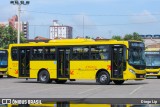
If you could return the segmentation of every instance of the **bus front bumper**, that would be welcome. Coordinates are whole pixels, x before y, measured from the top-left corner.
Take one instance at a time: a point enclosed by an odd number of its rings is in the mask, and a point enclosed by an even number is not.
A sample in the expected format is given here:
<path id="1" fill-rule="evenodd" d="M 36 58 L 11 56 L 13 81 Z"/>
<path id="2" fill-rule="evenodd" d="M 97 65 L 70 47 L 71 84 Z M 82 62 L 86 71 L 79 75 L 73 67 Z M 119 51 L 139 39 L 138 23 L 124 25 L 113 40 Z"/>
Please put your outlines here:
<path id="1" fill-rule="evenodd" d="M 159 69 L 151 70 L 147 69 L 146 72 L 146 76 L 160 76 L 160 70 Z"/>
<path id="2" fill-rule="evenodd" d="M 6 71 L 0 71 L 0 75 L 6 75 Z"/>

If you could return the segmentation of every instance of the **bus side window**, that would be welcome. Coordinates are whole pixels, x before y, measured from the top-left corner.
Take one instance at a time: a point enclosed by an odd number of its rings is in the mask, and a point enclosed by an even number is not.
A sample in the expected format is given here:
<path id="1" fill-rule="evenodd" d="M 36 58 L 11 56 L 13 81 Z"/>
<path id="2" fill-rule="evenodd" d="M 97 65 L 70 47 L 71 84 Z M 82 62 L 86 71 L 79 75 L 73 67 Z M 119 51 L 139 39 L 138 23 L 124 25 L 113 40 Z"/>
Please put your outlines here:
<path id="1" fill-rule="evenodd" d="M 44 52 L 44 59 L 47 60 L 54 60 L 55 58 L 55 48 L 53 47 L 45 47 Z"/>
<path id="2" fill-rule="evenodd" d="M 99 53 L 91 53 L 91 59 L 93 60 L 97 60 L 101 59 L 101 57 Z"/>
<path id="3" fill-rule="evenodd" d="M 16 48 L 12 48 L 11 53 L 12 59 L 14 60 L 18 60 L 18 55 L 17 57 L 18 53 L 18 49 Z"/>
<path id="4" fill-rule="evenodd" d="M 72 59 L 75 60 L 79 60 L 80 59 L 80 55 L 76 53 L 73 53 L 72 55 Z"/>
<path id="5" fill-rule="evenodd" d="M 43 48 L 33 48 L 32 51 L 32 59 L 35 60 L 42 60 L 43 58 Z"/>
<path id="6" fill-rule="evenodd" d="M 100 59 L 104 60 L 108 60 L 109 58 L 109 46 L 107 45 L 102 45 L 98 46 L 91 46 L 91 60 L 100 60 Z"/>

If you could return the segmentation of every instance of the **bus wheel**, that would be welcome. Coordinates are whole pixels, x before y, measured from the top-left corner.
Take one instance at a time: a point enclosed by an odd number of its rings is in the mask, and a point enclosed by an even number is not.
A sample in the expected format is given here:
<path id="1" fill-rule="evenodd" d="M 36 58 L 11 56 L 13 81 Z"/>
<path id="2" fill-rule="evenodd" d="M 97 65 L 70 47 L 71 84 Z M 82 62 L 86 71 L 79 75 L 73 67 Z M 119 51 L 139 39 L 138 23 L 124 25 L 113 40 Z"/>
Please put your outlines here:
<path id="1" fill-rule="evenodd" d="M 113 81 L 116 85 L 120 85 L 124 83 L 124 80 L 113 80 Z"/>
<path id="2" fill-rule="evenodd" d="M 157 76 L 158 79 L 160 79 L 160 76 Z"/>
<path id="3" fill-rule="evenodd" d="M 50 83 L 51 79 L 50 81 L 50 77 L 48 72 L 49 71 L 44 70 L 40 71 L 40 72 L 38 77 L 40 82 L 43 83 Z"/>
<path id="4" fill-rule="evenodd" d="M 0 75 L 0 78 L 3 78 L 3 75 Z"/>
<path id="5" fill-rule="evenodd" d="M 110 74 L 109 76 L 108 72 L 103 71 L 99 73 L 97 77 L 97 80 L 96 80 L 99 84 L 104 85 L 108 85 L 110 82 Z"/>
<path id="6" fill-rule="evenodd" d="M 67 82 L 67 80 L 60 80 L 57 79 L 54 81 L 58 84 L 63 84 Z"/>

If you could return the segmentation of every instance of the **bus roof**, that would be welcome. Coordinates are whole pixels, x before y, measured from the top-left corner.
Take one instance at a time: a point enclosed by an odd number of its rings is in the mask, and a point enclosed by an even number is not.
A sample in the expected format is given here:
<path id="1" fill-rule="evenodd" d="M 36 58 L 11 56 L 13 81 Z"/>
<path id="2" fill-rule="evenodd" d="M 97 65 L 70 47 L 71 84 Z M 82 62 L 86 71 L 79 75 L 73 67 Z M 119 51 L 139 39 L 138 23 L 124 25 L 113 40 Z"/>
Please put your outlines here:
<path id="1" fill-rule="evenodd" d="M 96 40 L 90 39 L 54 39 L 56 40 L 51 40 L 47 43 L 70 43 L 77 42 L 75 43 L 88 42 L 92 42 Z"/>
<path id="2" fill-rule="evenodd" d="M 86 39 L 58 39 L 54 40 L 50 40 L 50 41 L 46 43 L 47 42 L 31 42 L 27 43 L 15 44 L 11 44 L 8 46 L 19 46 L 17 47 L 24 46 L 52 46 L 50 45 L 58 46 L 77 45 L 96 45 L 107 44 L 111 44 L 115 45 L 114 44 L 118 45 L 125 44 L 127 48 L 129 47 L 128 44 L 129 41 L 125 41 L 109 40 L 102 40 Z M 136 41 L 131 41 L 134 42 Z M 138 42 L 137 40 L 136 42 Z"/>

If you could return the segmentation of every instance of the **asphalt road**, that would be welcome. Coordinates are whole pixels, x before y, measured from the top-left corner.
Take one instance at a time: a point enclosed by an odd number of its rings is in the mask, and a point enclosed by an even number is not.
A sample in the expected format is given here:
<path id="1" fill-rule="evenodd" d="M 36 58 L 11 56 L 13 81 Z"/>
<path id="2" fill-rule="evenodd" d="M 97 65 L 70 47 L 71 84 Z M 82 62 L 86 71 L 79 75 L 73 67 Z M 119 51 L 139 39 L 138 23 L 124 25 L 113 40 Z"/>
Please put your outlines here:
<path id="1" fill-rule="evenodd" d="M 137 81 L 131 80 L 127 81 L 122 85 L 115 85 L 113 82 L 109 85 L 99 85 L 94 81 L 84 80 L 80 80 L 71 82 L 69 81 L 65 84 L 57 84 L 54 82 L 47 84 L 38 83 L 35 79 L 29 79 L 29 80 L 13 78 L 4 78 L 0 79 L 0 97 L 3 98 L 54 98 L 103 98 L 160 98 L 160 79 L 148 79 L 141 81 Z"/>

